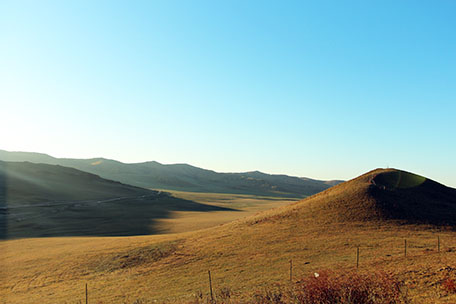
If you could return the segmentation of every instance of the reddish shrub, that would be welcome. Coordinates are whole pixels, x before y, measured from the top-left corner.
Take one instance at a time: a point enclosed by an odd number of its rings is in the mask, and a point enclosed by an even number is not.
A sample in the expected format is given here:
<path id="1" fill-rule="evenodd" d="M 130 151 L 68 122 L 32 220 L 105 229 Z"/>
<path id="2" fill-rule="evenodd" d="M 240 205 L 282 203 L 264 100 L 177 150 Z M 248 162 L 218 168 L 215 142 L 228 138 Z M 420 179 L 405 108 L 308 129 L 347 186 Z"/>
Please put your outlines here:
<path id="1" fill-rule="evenodd" d="M 319 304 L 328 303 L 375 304 L 377 303 L 388 304 L 399 303 L 402 296 L 400 288 L 401 284 L 390 275 L 385 273 L 379 272 L 367 274 L 362 274 L 355 272 L 351 272 L 340 274 L 328 271 L 320 273 L 318 277 L 314 276 L 306 278 L 299 282 L 296 293 L 300 303 L 312 303 Z"/>
<path id="2" fill-rule="evenodd" d="M 311 277 L 305 278 L 299 282 L 296 288 L 296 298 L 302 303 L 340 303 L 341 299 L 340 291 L 342 287 L 339 278 L 332 275 L 332 273 L 325 271 L 320 272 Z"/>
<path id="3" fill-rule="evenodd" d="M 454 280 L 450 278 L 447 278 L 442 284 L 443 289 L 447 291 L 448 292 L 452 293 L 456 293 L 456 284 Z"/>
<path id="4" fill-rule="evenodd" d="M 335 304 L 339 303 L 354 304 L 391 304 L 405 302 L 406 298 L 401 291 L 401 283 L 395 279 L 392 275 L 382 272 L 368 273 L 349 272 L 341 273 L 337 273 L 330 271 L 323 271 L 312 276 L 304 278 L 295 284 L 287 293 L 280 289 L 272 289 L 261 295 L 256 294 L 253 303 L 292 303 L 315 304 Z"/>

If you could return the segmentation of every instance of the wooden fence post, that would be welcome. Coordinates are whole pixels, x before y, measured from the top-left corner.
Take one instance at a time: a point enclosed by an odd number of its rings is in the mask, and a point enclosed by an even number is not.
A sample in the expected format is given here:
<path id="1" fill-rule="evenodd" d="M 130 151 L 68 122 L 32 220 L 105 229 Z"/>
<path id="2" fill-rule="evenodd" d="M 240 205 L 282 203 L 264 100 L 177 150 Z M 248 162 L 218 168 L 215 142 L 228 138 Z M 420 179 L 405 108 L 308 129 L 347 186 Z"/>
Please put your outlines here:
<path id="1" fill-rule="evenodd" d="M 292 282 L 292 272 L 293 268 L 292 259 L 290 259 L 290 282 Z"/>
<path id="2" fill-rule="evenodd" d="M 87 282 L 85 285 L 85 303 L 88 304 L 88 293 Z"/>
<path id="3" fill-rule="evenodd" d="M 405 239 L 404 242 L 404 255 L 406 258 L 407 254 L 407 239 Z"/>
<path id="4" fill-rule="evenodd" d="M 209 269 L 208 271 L 209 281 L 210 291 L 211 299 L 211 303 L 214 303 L 213 293 L 212 286 L 211 273 Z"/>
<path id="5" fill-rule="evenodd" d="M 440 254 L 440 236 L 438 236 L 438 251 Z"/>
<path id="6" fill-rule="evenodd" d="M 359 266 L 359 245 L 357 248 L 357 252 L 356 265 L 357 269 Z"/>

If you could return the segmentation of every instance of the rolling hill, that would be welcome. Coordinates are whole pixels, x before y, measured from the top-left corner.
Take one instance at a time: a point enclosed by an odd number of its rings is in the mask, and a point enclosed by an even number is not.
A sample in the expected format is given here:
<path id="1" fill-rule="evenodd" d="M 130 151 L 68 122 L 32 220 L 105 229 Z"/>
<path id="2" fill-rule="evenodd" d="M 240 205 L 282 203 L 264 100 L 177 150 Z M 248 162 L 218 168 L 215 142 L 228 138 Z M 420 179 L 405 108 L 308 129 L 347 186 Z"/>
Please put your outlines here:
<path id="1" fill-rule="evenodd" d="M 409 298 L 406 303 L 454 303 L 456 295 L 443 290 L 442 283 L 451 278 L 456 279 L 456 234 L 454 227 L 456 190 L 412 173 L 391 169 L 378 169 L 298 202 L 213 228 L 183 234 L 126 238 L 69 238 L 8 241 L 0 244 L 0 260 L 4 261 L 5 278 L 0 286 L 10 302 L 32 303 L 38 299 L 42 302 L 70 302 L 84 299 L 84 283 L 88 284 L 91 301 L 107 303 L 204 303 L 209 297 L 208 269 L 211 271 L 214 294 L 219 303 L 229 294 L 229 303 L 266 303 L 257 301 L 257 293 L 277 297 L 283 294 L 291 284 L 299 285 L 301 279 L 329 269 L 343 273 L 369 273 L 374 270 L 389 273 L 402 282 L 401 292 Z M 46 258 L 32 254 L 46 249 Z M 290 259 L 293 266 L 292 278 L 290 282 Z M 404 256 L 404 239 L 408 247 Z M 355 267 L 359 251 L 359 268 Z M 440 240 L 437 248 L 437 236 Z"/>
<path id="2" fill-rule="evenodd" d="M 185 164 L 164 165 L 154 161 L 141 163 L 127 164 L 112 160 L 102 158 L 84 159 L 75 159 L 55 158 L 45 154 L 24 152 L 11 152 L 0 150 L 0 160 L 7 161 L 25 161 L 65 166 L 73 168 L 98 175 L 104 178 L 144 188 L 199 192 L 247 194 L 272 196 L 293 197 L 300 198 L 315 194 L 341 182 L 342 181 L 322 181 L 305 178 L 294 177 L 285 175 L 271 175 L 256 171 L 243 173 L 219 173 Z"/>
<path id="3" fill-rule="evenodd" d="M 171 211 L 211 211 L 228 209 L 196 203 L 188 200 L 176 198 L 164 193 L 128 185 L 118 182 L 104 179 L 96 175 L 71 168 L 56 165 L 38 164 L 26 162 L 6 162 L 0 161 L 0 239 L 24 237 L 80 235 L 132 235 L 158 233 L 154 226 L 155 219 L 168 217 Z"/>
<path id="4" fill-rule="evenodd" d="M 96 175 L 71 168 L 55 165 L 38 164 L 27 162 L 6 162 L 0 161 L 0 183 L 2 187 L 0 203 L 4 204 L 13 205 L 26 202 L 29 203 L 54 201 L 87 200 L 104 199 L 116 197 L 128 197 L 146 195 L 157 195 L 156 191 L 149 190 L 124 184 L 109 180 L 103 179 Z"/>
<path id="5" fill-rule="evenodd" d="M 313 221 L 320 223 L 342 223 L 376 221 L 384 223 L 390 221 L 397 221 L 404 224 L 456 225 L 456 189 L 450 188 L 424 177 L 404 171 L 393 169 L 376 169 L 359 177 L 312 196 L 282 210 L 278 209 L 271 211 L 275 213 L 274 217 L 286 218 L 288 216 L 304 218 L 311 212 Z"/>

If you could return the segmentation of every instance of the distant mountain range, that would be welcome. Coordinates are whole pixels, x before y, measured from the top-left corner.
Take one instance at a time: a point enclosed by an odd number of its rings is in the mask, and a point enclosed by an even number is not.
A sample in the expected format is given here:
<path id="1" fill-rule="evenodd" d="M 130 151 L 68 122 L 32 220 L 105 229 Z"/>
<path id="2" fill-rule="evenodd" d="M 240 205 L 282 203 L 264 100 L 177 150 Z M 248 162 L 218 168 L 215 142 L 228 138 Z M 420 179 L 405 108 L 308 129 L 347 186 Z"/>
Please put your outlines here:
<path id="1" fill-rule="evenodd" d="M 97 175 L 104 178 L 143 188 L 173 190 L 196 192 L 229 193 L 302 198 L 320 192 L 338 184 L 343 181 L 325 181 L 282 175 L 276 175 L 266 174 L 258 171 L 241 173 L 218 173 L 214 171 L 203 169 L 186 164 L 178 164 L 166 165 L 153 161 L 141 163 L 128 164 L 117 161 L 102 158 L 84 159 L 55 158 L 45 154 L 28 152 L 11 152 L 0 150 L 0 160 L 15 162 L 26 161 L 30 162 L 66 166 Z"/>

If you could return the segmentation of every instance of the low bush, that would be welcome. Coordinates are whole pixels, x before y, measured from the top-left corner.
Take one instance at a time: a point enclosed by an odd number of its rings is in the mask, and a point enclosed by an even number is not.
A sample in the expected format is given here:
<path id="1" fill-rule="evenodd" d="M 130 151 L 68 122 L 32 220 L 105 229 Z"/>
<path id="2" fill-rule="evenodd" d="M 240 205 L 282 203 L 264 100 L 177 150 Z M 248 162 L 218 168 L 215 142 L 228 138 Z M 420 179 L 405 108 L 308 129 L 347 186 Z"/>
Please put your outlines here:
<path id="1" fill-rule="evenodd" d="M 268 304 L 272 303 L 277 304 L 284 304 L 289 302 L 290 297 L 289 295 L 290 291 L 283 287 L 278 284 L 262 291 L 258 291 L 254 294 L 253 298 L 252 303 L 261 304 Z"/>
<path id="2" fill-rule="evenodd" d="M 382 272 L 368 273 L 348 272 L 344 273 L 328 271 L 322 271 L 311 276 L 304 278 L 286 289 L 286 288 L 275 287 L 264 291 L 263 293 L 255 293 L 251 303 L 263 304 L 299 303 L 308 304 L 336 304 L 340 303 L 349 304 L 382 304 L 407 303 L 406 295 L 402 291 L 403 284 L 390 274 Z"/>
<path id="3" fill-rule="evenodd" d="M 456 284 L 454 280 L 450 278 L 447 278 L 442 284 L 443 289 L 448 292 L 451 293 L 456 293 Z"/>

